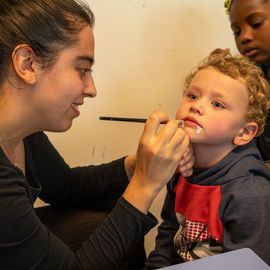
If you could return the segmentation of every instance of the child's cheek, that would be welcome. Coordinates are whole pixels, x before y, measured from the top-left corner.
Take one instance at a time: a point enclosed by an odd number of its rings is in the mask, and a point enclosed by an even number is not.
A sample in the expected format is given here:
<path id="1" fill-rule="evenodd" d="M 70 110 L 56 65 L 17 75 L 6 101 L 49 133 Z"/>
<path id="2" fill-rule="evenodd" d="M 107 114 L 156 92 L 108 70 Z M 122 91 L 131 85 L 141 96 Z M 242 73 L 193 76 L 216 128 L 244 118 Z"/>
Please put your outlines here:
<path id="1" fill-rule="evenodd" d="M 187 116 L 186 113 L 187 115 L 187 106 L 185 102 L 183 101 L 185 100 L 182 100 L 179 105 L 176 112 L 176 119 L 180 120 Z"/>
<path id="2" fill-rule="evenodd" d="M 176 112 L 176 114 L 175 118 L 179 120 L 181 119 L 181 111 L 180 107 L 179 107 Z"/>
<path id="3" fill-rule="evenodd" d="M 225 125 L 222 125 L 222 119 L 217 120 L 219 121 L 213 122 L 205 128 L 205 132 L 207 137 L 212 139 L 213 141 L 217 140 L 222 140 L 222 138 L 226 138 L 229 134 L 230 131 L 228 129 Z"/>

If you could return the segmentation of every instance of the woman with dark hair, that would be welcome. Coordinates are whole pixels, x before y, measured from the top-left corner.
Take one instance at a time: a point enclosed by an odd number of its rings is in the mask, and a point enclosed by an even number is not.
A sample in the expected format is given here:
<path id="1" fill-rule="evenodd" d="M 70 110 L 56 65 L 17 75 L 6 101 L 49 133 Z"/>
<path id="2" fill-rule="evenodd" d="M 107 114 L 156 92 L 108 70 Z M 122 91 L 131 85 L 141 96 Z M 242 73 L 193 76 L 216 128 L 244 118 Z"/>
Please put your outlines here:
<path id="1" fill-rule="evenodd" d="M 188 147 L 189 141 L 184 131 L 179 128 L 175 120 L 170 121 L 164 112 L 155 112 L 149 116 L 139 143 L 136 157 L 130 156 L 103 165 L 72 168 L 68 166 L 50 142 L 44 131 L 63 132 L 71 127 L 73 119 L 80 115 L 79 106 L 83 104 L 84 98 L 96 96 L 96 90 L 91 72 L 94 61 L 94 39 L 92 30 L 94 22 L 94 16 L 88 6 L 81 2 L 73 0 L 1 0 L 0 5 L 0 225 L 0 269 L 120 269 L 123 262 L 145 235 L 158 222 L 148 211 L 153 200 L 178 168 L 185 174 L 189 174 L 193 159 Z M 109 199 L 120 199 L 111 213 L 100 227 L 89 237 L 75 254 L 40 221 L 35 212 L 33 205 L 37 197 L 52 205 L 70 207 L 78 207 L 91 204 L 100 198 Z M 159 124 L 163 121 L 169 122 L 158 132 Z"/>

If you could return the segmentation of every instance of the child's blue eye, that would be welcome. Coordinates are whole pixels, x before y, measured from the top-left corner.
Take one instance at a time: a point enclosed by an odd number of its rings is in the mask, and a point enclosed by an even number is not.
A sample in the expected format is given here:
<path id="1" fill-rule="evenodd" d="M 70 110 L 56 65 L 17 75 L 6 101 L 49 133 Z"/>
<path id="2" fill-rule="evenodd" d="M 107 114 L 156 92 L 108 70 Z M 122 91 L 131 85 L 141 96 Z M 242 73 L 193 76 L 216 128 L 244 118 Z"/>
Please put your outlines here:
<path id="1" fill-rule="evenodd" d="M 215 101 L 213 103 L 212 101 L 212 105 L 215 107 L 220 108 L 225 108 L 225 107 L 222 103 Z"/>
<path id="2" fill-rule="evenodd" d="M 198 97 L 194 94 L 190 93 L 185 95 L 188 97 L 187 98 L 191 99 L 192 100 L 198 99 L 196 98 Z"/>

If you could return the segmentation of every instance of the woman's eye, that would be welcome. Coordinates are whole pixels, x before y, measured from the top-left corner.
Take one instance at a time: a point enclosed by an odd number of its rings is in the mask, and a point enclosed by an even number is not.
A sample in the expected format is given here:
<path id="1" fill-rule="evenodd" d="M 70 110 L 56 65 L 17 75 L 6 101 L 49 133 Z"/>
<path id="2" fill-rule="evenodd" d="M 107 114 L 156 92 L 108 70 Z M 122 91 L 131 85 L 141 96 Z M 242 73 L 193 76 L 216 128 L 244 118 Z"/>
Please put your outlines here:
<path id="1" fill-rule="evenodd" d="M 225 106 L 221 103 L 217 101 L 213 101 L 215 102 L 212 102 L 212 105 L 217 108 L 225 108 Z"/>
<path id="2" fill-rule="evenodd" d="M 86 73 L 92 72 L 92 70 L 88 68 L 80 68 L 78 69 L 81 76 L 84 77 L 88 74 Z"/>

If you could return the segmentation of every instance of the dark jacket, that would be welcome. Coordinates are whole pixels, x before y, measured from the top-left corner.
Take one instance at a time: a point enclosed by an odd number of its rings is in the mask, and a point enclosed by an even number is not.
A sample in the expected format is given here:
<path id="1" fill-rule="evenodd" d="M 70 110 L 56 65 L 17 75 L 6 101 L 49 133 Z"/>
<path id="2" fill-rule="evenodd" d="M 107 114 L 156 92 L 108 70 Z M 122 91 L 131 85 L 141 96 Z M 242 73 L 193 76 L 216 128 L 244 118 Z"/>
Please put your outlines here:
<path id="1" fill-rule="evenodd" d="M 150 254 L 146 265 L 147 269 L 154 269 L 202 257 L 246 247 L 250 248 L 266 262 L 270 265 L 270 180 L 270 171 L 260 159 L 260 155 L 254 143 L 252 142 L 245 146 L 238 147 L 217 164 L 206 170 L 195 170 L 193 175 L 180 183 L 178 174 L 170 181 L 167 187 L 167 193 L 162 211 L 163 222 L 159 226 L 155 250 Z"/>

